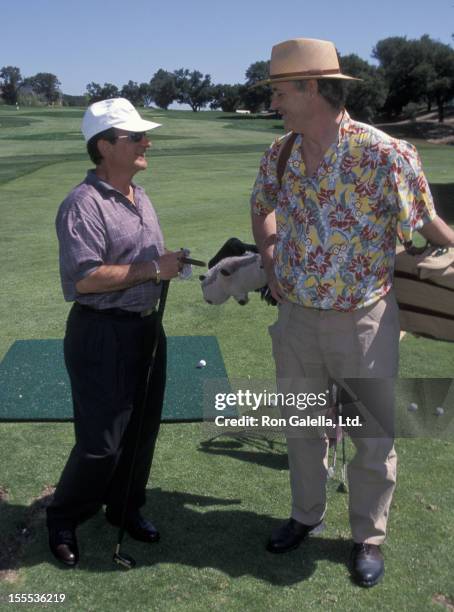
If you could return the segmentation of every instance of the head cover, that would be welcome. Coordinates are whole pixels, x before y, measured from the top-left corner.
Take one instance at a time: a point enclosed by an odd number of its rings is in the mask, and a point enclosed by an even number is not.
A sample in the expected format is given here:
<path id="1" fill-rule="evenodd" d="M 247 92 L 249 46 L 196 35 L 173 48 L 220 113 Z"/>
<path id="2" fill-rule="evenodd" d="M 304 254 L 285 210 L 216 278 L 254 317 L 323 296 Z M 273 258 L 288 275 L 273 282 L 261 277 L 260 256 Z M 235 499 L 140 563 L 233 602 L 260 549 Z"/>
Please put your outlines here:
<path id="1" fill-rule="evenodd" d="M 334 44 L 329 41 L 301 38 L 285 41 L 273 46 L 270 65 L 270 78 L 256 83 L 255 86 L 279 82 L 312 79 L 336 79 L 361 80 L 341 73 L 338 57 Z"/>
<path id="2" fill-rule="evenodd" d="M 114 98 L 97 102 L 89 106 L 84 115 L 82 122 L 81 130 L 87 143 L 94 136 L 99 133 L 113 127 L 133 132 L 144 132 L 160 126 L 160 124 L 142 119 L 137 111 L 131 103 L 126 98 Z"/>

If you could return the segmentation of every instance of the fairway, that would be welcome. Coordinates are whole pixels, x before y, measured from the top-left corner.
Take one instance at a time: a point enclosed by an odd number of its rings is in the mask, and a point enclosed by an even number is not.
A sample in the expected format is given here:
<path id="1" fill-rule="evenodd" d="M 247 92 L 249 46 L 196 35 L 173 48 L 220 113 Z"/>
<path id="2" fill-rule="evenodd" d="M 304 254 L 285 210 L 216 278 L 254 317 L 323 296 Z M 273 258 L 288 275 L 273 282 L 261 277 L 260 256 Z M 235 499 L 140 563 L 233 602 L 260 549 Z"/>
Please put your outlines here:
<path id="1" fill-rule="evenodd" d="M 65 610 L 294 610 L 299 608 L 349 610 L 440 610 L 437 595 L 454 600 L 452 552 L 454 544 L 454 440 L 422 437 L 398 440 L 399 476 L 384 553 L 389 570 L 382 585 L 366 592 L 350 584 L 346 563 L 350 548 L 346 496 L 336 492 L 338 481 L 330 482 L 326 530 L 290 555 L 269 556 L 263 546 L 270 530 L 289 513 L 290 499 L 286 453 L 281 438 L 235 440 L 226 436 L 210 441 L 213 432 L 204 424 L 167 424 L 162 427 L 152 472 L 147 507 L 163 533 L 163 542 L 150 548 L 128 540 L 125 546 L 138 561 L 138 569 L 125 574 L 111 563 L 116 534 L 99 515 L 80 529 L 81 561 L 79 569 L 67 573 L 54 565 L 47 550 L 42 498 L 56 482 L 72 444 L 73 436 L 71 424 L 0 424 L 0 609 L 4 609 L 8 593 L 66 593 Z M 20 109 L 0 106 L 0 242 L 2 269 L 0 360 L 17 340 L 62 339 L 69 305 L 63 301 L 59 280 L 57 242 L 53 223 L 60 202 L 91 166 L 79 131 L 82 109 Z M 168 249 L 189 248 L 193 257 L 208 261 L 229 236 L 252 242 L 249 217 L 249 197 L 262 153 L 283 128 L 277 119 L 242 119 L 219 112 L 145 111 L 143 117 L 163 124 L 152 136 L 148 170 L 136 176 L 157 209 Z M 229 379 L 246 389 L 251 380 L 273 385 L 274 369 L 267 327 L 273 322 L 277 311 L 261 302 L 255 293 L 244 308 L 232 301 L 216 307 L 203 303 L 197 271 L 191 280 L 171 282 L 164 323 L 168 336 L 216 336 Z M 454 344 L 406 336 L 401 343 L 401 377 L 453 377 Z M 429 182 L 454 186 L 454 149 L 417 142 Z M 453 223 L 453 208 L 447 217 Z"/>

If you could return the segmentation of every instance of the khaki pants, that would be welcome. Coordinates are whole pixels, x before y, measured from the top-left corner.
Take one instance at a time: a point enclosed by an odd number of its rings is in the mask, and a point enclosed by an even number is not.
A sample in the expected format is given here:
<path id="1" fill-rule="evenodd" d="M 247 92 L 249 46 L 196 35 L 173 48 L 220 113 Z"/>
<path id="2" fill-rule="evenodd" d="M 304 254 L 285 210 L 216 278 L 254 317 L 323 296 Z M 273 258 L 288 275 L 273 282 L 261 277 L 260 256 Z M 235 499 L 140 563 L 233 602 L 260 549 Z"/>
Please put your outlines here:
<path id="1" fill-rule="evenodd" d="M 396 479 L 396 455 L 393 444 L 392 426 L 394 414 L 394 380 L 398 372 L 398 351 L 399 333 L 398 310 L 394 294 L 390 293 L 371 306 L 352 312 L 325 311 L 303 307 L 287 302 L 281 305 L 277 322 L 270 327 L 276 370 L 278 391 L 283 393 L 322 392 L 328 389 L 329 378 L 346 383 L 367 413 L 366 421 L 375 425 L 361 433 L 350 431 L 357 452 L 348 467 L 350 523 L 354 541 L 360 543 L 381 544 L 385 538 L 388 514 Z M 287 432 L 287 438 L 292 498 L 292 518 L 311 526 L 322 520 L 326 510 L 326 491 L 328 448 L 328 439 L 320 429 L 303 427 L 300 431 Z M 289 409 L 284 409 L 285 416 L 289 417 Z"/>

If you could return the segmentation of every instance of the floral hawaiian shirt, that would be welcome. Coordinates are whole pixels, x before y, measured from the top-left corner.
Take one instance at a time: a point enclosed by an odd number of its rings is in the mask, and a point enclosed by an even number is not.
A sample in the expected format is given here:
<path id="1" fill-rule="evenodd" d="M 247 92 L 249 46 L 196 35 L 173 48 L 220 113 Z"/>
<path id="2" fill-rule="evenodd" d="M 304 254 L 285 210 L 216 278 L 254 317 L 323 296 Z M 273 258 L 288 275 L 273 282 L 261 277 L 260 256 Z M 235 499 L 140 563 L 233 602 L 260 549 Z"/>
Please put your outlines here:
<path id="1" fill-rule="evenodd" d="M 277 238 L 274 253 L 276 275 L 289 301 L 309 307 L 350 311 L 370 305 L 386 294 L 392 286 L 396 241 L 398 231 L 405 241 L 411 240 L 413 232 L 432 220 L 436 214 L 427 181 L 423 173 L 419 156 L 414 146 L 404 141 L 395 139 L 372 127 L 352 120 L 345 111 L 340 127 L 338 141 L 329 148 L 315 174 L 307 177 L 301 150 L 303 135 L 297 135 L 280 187 L 276 173 L 278 156 L 285 137 L 278 138 L 263 156 L 251 199 L 252 212 L 265 216 L 274 210 L 276 214 Z"/>

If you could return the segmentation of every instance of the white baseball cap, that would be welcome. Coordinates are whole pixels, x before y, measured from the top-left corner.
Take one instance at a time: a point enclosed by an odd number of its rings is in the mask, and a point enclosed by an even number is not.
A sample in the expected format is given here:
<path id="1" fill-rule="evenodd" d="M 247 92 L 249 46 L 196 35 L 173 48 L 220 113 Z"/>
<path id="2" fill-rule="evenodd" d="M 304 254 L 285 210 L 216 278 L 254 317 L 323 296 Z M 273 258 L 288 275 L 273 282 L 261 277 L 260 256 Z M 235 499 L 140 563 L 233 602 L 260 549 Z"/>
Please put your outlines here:
<path id="1" fill-rule="evenodd" d="M 83 118 L 81 128 L 84 137 L 87 142 L 94 136 L 99 133 L 113 127 L 133 132 L 144 132 L 159 127 L 161 124 L 142 119 L 137 111 L 131 103 L 126 98 L 114 98 L 97 102 L 89 106 L 86 111 Z"/>

